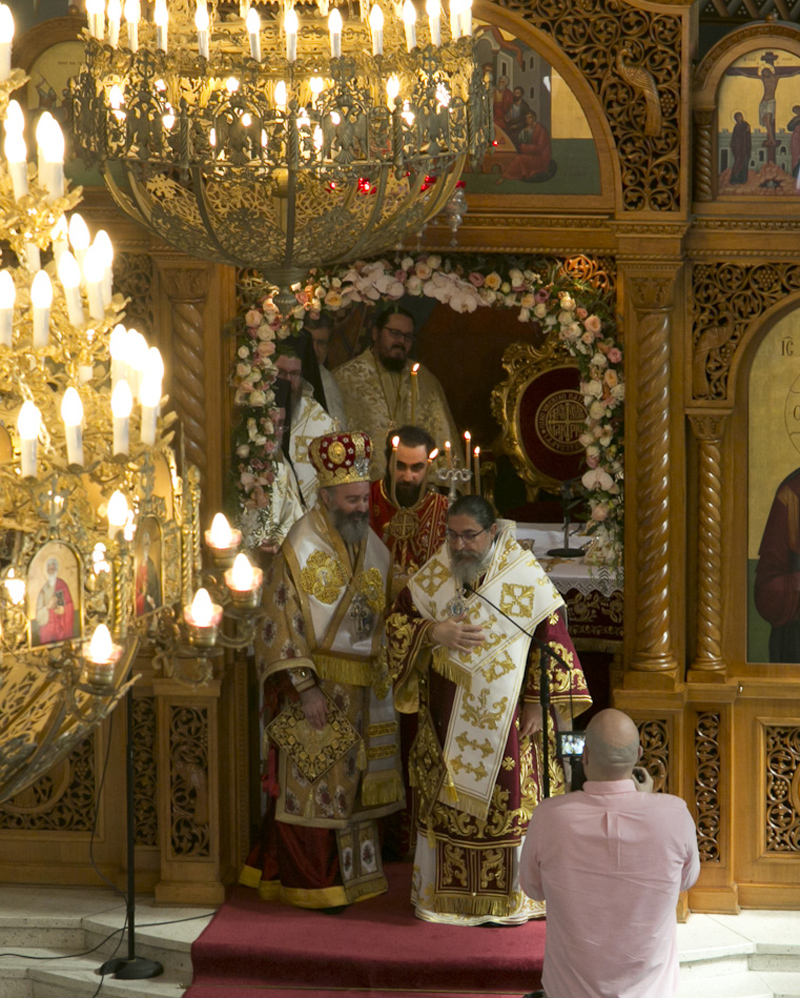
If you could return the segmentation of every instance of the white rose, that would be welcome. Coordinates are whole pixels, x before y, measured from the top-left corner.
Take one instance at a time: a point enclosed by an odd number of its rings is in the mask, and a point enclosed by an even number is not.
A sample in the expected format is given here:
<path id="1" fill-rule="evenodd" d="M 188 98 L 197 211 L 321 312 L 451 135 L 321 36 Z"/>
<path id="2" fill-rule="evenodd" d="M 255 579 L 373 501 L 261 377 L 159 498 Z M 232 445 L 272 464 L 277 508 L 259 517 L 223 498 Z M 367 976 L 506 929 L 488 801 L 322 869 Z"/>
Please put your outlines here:
<path id="1" fill-rule="evenodd" d="M 620 401 L 624 400 L 625 396 L 625 388 L 624 383 L 619 383 L 611 389 L 611 393 L 612 397 Z"/>
<path id="2" fill-rule="evenodd" d="M 533 311 L 534 315 L 538 318 L 544 318 L 547 313 L 547 307 L 545 303 L 539 303 L 535 305 Z"/>
<path id="3" fill-rule="evenodd" d="M 597 352 L 592 356 L 591 363 L 594 366 L 601 368 L 605 368 L 608 363 L 607 358 L 603 353 Z"/>
<path id="4" fill-rule="evenodd" d="M 266 394 L 262 391 L 258 390 L 254 391 L 250 394 L 250 403 L 254 406 L 260 406 L 266 404 Z"/>
<path id="5" fill-rule="evenodd" d="M 427 262 L 432 270 L 437 270 L 441 265 L 442 260 L 440 255 L 432 255 L 427 257 Z"/>
<path id="6" fill-rule="evenodd" d="M 417 275 L 411 275 L 406 282 L 406 290 L 409 294 L 416 295 L 420 295 L 423 284 L 422 280 Z"/>
<path id="7" fill-rule="evenodd" d="M 248 359 L 250 352 L 248 346 L 241 346 L 237 352 L 238 356 L 243 359 Z"/>
<path id="8" fill-rule="evenodd" d="M 606 416 L 606 408 L 600 401 L 594 401 L 589 408 L 589 414 L 592 419 L 601 419 Z"/>
<path id="9" fill-rule="evenodd" d="M 237 447 L 236 452 L 237 456 L 241 458 L 245 458 L 249 456 L 250 450 L 249 445 L 241 445 Z"/>
<path id="10" fill-rule="evenodd" d="M 403 270 L 407 271 L 411 270 L 414 266 L 414 260 L 409 255 L 401 260 L 401 266 Z"/>

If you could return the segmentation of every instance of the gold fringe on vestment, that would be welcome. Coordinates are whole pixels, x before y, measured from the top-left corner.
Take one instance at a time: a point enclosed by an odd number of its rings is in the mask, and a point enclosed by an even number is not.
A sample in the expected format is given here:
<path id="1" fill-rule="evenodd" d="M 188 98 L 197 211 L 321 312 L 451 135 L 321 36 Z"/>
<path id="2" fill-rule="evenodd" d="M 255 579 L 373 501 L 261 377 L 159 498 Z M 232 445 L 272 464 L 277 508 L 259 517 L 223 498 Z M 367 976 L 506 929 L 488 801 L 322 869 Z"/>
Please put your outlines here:
<path id="1" fill-rule="evenodd" d="M 457 896 L 437 894 L 434 900 L 434 911 L 441 914 L 453 914 L 467 916 L 476 916 L 489 915 L 502 917 L 510 914 L 510 904 L 508 898 L 497 898 L 473 896 Z"/>
<path id="2" fill-rule="evenodd" d="M 433 648 L 432 661 L 432 665 L 433 669 L 445 678 L 456 684 L 461 684 L 466 691 L 470 693 L 471 687 L 471 674 L 456 663 L 449 657 L 449 649 L 442 647 Z"/>
<path id="3" fill-rule="evenodd" d="M 481 820 L 485 820 L 488 816 L 489 804 L 488 802 L 472 796 L 457 792 L 455 787 L 451 787 L 445 784 L 445 791 L 448 797 L 451 797 L 451 789 L 455 794 L 454 802 L 451 806 L 456 810 L 463 813 L 468 814 Z"/>
<path id="4" fill-rule="evenodd" d="M 388 888 L 388 883 L 384 875 L 380 874 L 364 882 L 352 884 L 344 888 L 348 903 L 365 900 L 379 896 L 387 892 Z"/>
<path id="5" fill-rule="evenodd" d="M 363 777 L 361 788 L 361 799 L 363 804 L 368 807 L 392 803 L 403 799 L 404 795 L 403 779 L 396 770 L 384 772 L 369 773 Z"/>
<path id="6" fill-rule="evenodd" d="M 370 687 L 375 677 L 373 659 L 348 659 L 314 653 L 313 659 L 317 674 L 320 678 L 352 685 Z"/>

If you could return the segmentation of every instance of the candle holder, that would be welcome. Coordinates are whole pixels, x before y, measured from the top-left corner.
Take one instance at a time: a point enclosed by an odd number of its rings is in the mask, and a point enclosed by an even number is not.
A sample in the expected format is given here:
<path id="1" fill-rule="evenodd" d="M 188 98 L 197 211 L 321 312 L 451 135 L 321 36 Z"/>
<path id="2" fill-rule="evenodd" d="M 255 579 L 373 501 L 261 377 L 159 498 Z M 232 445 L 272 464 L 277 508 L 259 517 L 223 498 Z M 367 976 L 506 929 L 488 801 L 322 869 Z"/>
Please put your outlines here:
<path id="1" fill-rule="evenodd" d="M 263 580 L 263 571 L 258 568 L 252 568 L 253 576 L 252 585 L 246 588 L 238 588 L 234 574 L 235 570 L 232 566 L 224 572 L 224 581 L 231 598 L 234 610 L 243 610 L 254 609 L 260 605 Z"/>
<path id="2" fill-rule="evenodd" d="M 472 472 L 469 468 L 463 467 L 459 467 L 455 464 L 449 468 L 440 468 L 436 469 L 431 472 L 431 477 L 438 485 L 448 488 L 448 501 L 451 505 L 457 497 L 458 487 L 460 485 L 465 488 L 472 478 Z"/>
<path id="3" fill-rule="evenodd" d="M 223 607 L 213 602 L 211 618 L 207 620 L 199 620 L 194 617 L 191 605 L 183 606 L 183 617 L 186 627 L 190 645 L 196 648 L 214 648 L 220 636 L 220 625 L 223 615 Z"/>

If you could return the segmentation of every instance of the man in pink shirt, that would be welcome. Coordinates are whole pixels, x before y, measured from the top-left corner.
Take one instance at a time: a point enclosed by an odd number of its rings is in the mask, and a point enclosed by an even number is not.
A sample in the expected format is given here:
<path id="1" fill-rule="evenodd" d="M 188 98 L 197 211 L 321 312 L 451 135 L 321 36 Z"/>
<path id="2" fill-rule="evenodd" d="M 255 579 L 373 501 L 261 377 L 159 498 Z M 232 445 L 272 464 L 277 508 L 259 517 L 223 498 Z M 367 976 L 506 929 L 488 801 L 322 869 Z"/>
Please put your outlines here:
<path id="1" fill-rule="evenodd" d="M 612 708 L 598 713 L 587 726 L 583 763 L 587 780 L 581 791 L 545 800 L 534 811 L 520 858 L 520 883 L 529 897 L 547 902 L 547 932 L 542 980 L 547 998 L 672 998 L 677 990 L 679 970 L 676 941 L 676 908 L 679 892 L 693 886 L 700 872 L 695 825 L 683 800 L 672 795 L 638 791 L 653 791 L 652 779 L 637 763 L 641 755 L 637 728 L 630 717 Z"/>

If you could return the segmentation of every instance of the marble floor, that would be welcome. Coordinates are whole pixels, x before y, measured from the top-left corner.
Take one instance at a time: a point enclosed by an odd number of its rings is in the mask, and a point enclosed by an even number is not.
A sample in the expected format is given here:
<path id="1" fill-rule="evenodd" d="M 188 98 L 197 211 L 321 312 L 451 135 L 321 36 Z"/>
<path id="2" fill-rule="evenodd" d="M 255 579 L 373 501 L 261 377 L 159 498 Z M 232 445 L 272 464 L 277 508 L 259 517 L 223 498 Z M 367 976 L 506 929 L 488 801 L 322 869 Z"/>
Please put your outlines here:
<path id="1" fill-rule="evenodd" d="M 165 974 L 147 981 L 127 982 L 97 975 L 96 970 L 109 956 L 127 956 L 127 944 L 121 937 L 126 914 L 124 900 L 107 890 L 0 885 L 0 998 L 60 998 L 95 994 L 124 997 L 179 998 L 191 981 L 190 946 L 214 914 L 210 909 L 156 908 L 149 897 L 138 898 L 136 913 L 136 955 L 162 962 Z M 677 998 L 800 998 L 800 912 L 746 911 L 738 916 L 693 914 L 677 928 L 682 981 Z"/>

